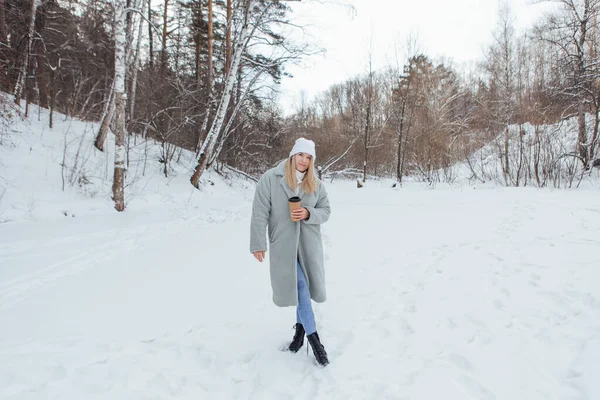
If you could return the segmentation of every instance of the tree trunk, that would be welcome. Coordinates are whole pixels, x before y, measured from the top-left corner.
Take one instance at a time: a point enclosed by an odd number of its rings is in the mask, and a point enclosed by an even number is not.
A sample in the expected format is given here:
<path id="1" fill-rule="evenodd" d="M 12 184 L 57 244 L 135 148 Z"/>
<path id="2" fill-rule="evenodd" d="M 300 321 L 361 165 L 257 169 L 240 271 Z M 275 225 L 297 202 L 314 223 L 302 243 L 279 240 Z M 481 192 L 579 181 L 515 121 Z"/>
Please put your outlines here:
<path id="1" fill-rule="evenodd" d="M 149 46 L 149 65 L 151 71 L 153 68 L 153 32 L 151 23 L 148 23 Z M 147 5 L 148 3 L 148 21 L 152 21 L 152 18 L 151 0 L 148 0 Z"/>
<path id="2" fill-rule="evenodd" d="M 101 120 L 101 124 L 95 142 L 95 146 L 99 151 L 104 151 L 104 142 L 105 142 L 110 124 L 113 115 L 115 102 L 115 82 L 113 82 L 106 105 L 105 110 L 103 116 Z"/>
<path id="3" fill-rule="evenodd" d="M 82 77 L 80 73 L 76 82 L 74 90 L 73 98 L 71 102 L 71 106 L 65 115 L 69 116 L 74 117 L 78 99 L 83 86 L 85 82 Z"/>
<path id="4" fill-rule="evenodd" d="M 8 72 L 9 58 L 5 49 L 0 49 L 0 90 L 9 91 L 10 83 L 8 77 Z M 0 43 L 8 43 L 7 39 L 8 37 L 8 29 L 6 21 L 5 8 L 5 0 L 0 0 Z"/>
<path id="5" fill-rule="evenodd" d="M 505 129 L 504 151 L 504 173 L 505 183 L 507 187 L 511 181 L 512 183 L 512 180 L 510 176 L 509 153 L 509 130 L 507 126 Z"/>
<path id="6" fill-rule="evenodd" d="M 198 133 L 198 138 L 196 148 L 196 155 L 198 156 L 203 143 L 203 138 L 207 128 L 211 113 L 214 96 L 213 65 L 213 15 L 212 0 L 209 0 L 208 5 L 208 41 L 207 48 L 208 52 L 207 69 L 207 79 L 208 99 L 206 103 L 205 115 L 199 132 Z"/>
<path id="7" fill-rule="evenodd" d="M 128 12 L 126 14 L 126 53 L 127 55 L 127 50 L 130 50 L 132 39 L 132 13 Z M 126 9 L 130 9 L 132 7 L 131 2 L 131 0 L 126 0 Z"/>
<path id="8" fill-rule="evenodd" d="M 206 131 L 210 117 L 212 106 L 214 93 L 213 88 L 213 17 L 212 0 L 209 0 L 208 5 L 208 47 L 207 76 L 208 99 L 206 103 L 205 115 L 198 136 L 196 148 L 197 155 L 198 155 L 203 141 L 204 134 Z"/>
<path id="9" fill-rule="evenodd" d="M 25 116 L 26 118 L 29 117 L 29 112 L 30 100 L 29 91 L 27 91 L 27 83 L 24 88 L 26 96 L 25 98 L 26 100 L 25 112 Z"/>
<path id="10" fill-rule="evenodd" d="M 578 102 L 578 150 L 583 164 L 583 168 L 587 170 L 588 164 L 587 136 L 586 128 L 585 115 L 585 108 L 584 99 L 580 98 Z"/>
<path id="11" fill-rule="evenodd" d="M 206 103 L 204 119 L 199 131 L 198 132 L 198 138 L 196 146 L 196 156 L 198 156 L 202 147 L 204 141 L 203 138 L 207 128 L 213 101 L 213 95 L 212 90 L 209 95 L 207 103 Z"/>
<path id="12" fill-rule="evenodd" d="M 27 45 L 24 50 L 23 57 L 23 62 L 20 69 L 14 91 L 15 100 L 15 104 L 19 105 L 26 83 L 26 76 L 28 72 L 29 66 L 29 59 L 31 52 L 32 45 L 35 27 L 35 20 L 38 6 L 40 5 L 40 0 L 31 0 L 31 18 L 29 26 L 28 35 L 28 40 Z"/>
<path id="13" fill-rule="evenodd" d="M 523 167 L 524 145 L 523 141 L 524 131 L 523 131 L 521 126 L 519 126 L 519 161 L 517 169 L 516 184 L 518 188 L 521 182 L 521 176 Z"/>
<path id="14" fill-rule="evenodd" d="M 8 32 L 8 28 L 6 23 L 5 8 L 5 0 L 0 0 L 0 42 L 5 43 L 7 43 Z"/>
<path id="15" fill-rule="evenodd" d="M 114 175 L 113 180 L 113 199 L 115 203 L 115 209 L 122 212 L 125 208 L 124 199 L 124 186 L 126 163 L 125 130 L 125 97 L 123 92 L 116 92 L 115 95 L 116 110 L 115 126 L 116 130 L 115 135 Z"/>
<path id="16" fill-rule="evenodd" d="M 538 187 L 541 187 L 541 183 L 539 173 L 539 167 L 541 148 L 539 129 L 539 126 L 536 125 L 534 129 L 535 129 L 534 145 L 534 171 L 536 180 Z"/>
<path id="17" fill-rule="evenodd" d="M 96 81 L 88 93 L 83 104 L 79 110 L 79 112 L 73 115 L 79 116 L 83 116 L 92 96 L 95 92 L 96 88 L 102 81 L 103 80 L 96 80 Z"/>
<path id="18" fill-rule="evenodd" d="M 577 55 L 576 74 L 577 80 L 576 84 L 579 90 L 578 107 L 578 146 L 579 154 L 582 160 L 584 170 L 588 168 L 588 161 L 587 136 L 585 118 L 585 97 L 583 88 L 586 78 L 587 73 L 585 63 L 585 48 L 588 30 L 588 24 L 591 10 L 590 9 L 591 5 L 589 0 L 585 0 L 583 14 L 580 20 L 579 33 L 579 37 L 577 49 Z"/>
<path id="19" fill-rule="evenodd" d="M 370 104 L 367 108 L 367 114 L 364 139 L 364 151 L 363 172 L 363 182 L 366 182 L 367 171 L 368 153 L 369 136 L 370 120 Z"/>
<path id="20" fill-rule="evenodd" d="M 196 69 L 195 73 L 195 77 L 198 88 L 198 90 L 201 86 L 201 80 L 202 76 L 201 69 L 201 51 L 202 47 L 201 44 L 202 40 L 201 33 L 202 13 L 202 1 L 196 1 L 196 11 L 194 24 L 195 28 L 194 42 L 195 54 L 195 65 Z"/>
<path id="21" fill-rule="evenodd" d="M 219 143 L 219 144 L 210 161 L 207 165 L 209 168 L 211 164 L 216 161 L 224 147 L 224 145 L 231 131 L 231 127 L 235 118 L 237 115 L 246 97 L 250 90 L 246 90 L 242 96 L 241 101 L 238 101 L 229 116 L 228 122 L 223 130 L 223 136 Z M 251 81 L 248 86 L 250 89 L 263 73 L 262 70 L 255 75 Z"/>
<path id="22" fill-rule="evenodd" d="M 46 71 L 46 62 L 45 47 L 40 39 L 39 41 L 38 39 L 35 53 L 37 53 L 37 67 L 36 65 L 38 83 L 40 106 L 44 108 L 48 108 L 48 89 Z"/>
<path id="23" fill-rule="evenodd" d="M 595 149 L 598 143 L 598 133 L 600 122 L 599 115 L 600 111 L 600 107 L 596 107 L 594 115 L 594 124 L 592 137 L 591 141 L 589 145 L 589 154 L 588 163 L 594 161 L 595 157 Z M 600 101 L 600 98 L 597 100 Z"/>
<path id="24" fill-rule="evenodd" d="M 212 93 L 213 81 L 213 0 L 208 0 L 208 61 L 207 82 L 207 86 Z"/>
<path id="25" fill-rule="evenodd" d="M 232 14 L 232 5 L 231 0 L 227 0 L 227 21 L 226 44 L 226 52 L 225 73 L 226 76 L 229 72 L 231 60 L 231 38 L 232 18 L 231 20 Z"/>
<path id="26" fill-rule="evenodd" d="M 403 178 L 404 172 L 406 170 L 405 165 L 406 165 L 407 151 L 410 132 L 412 121 L 412 116 L 413 118 L 412 112 L 408 114 L 408 118 L 407 125 L 403 134 L 403 143 L 402 160 L 400 168 L 401 169 L 400 174 L 401 178 Z"/>
<path id="27" fill-rule="evenodd" d="M 226 77 L 224 91 L 219 103 L 215 117 L 212 123 L 211 128 L 205 140 L 199 153 L 200 155 L 198 163 L 190 180 L 193 186 L 199 188 L 199 180 L 205 169 L 209 158 L 218 139 L 222 126 L 232 95 L 233 87 L 238 75 L 233 72 Z M 231 66 L 231 71 L 238 71 L 242 56 L 246 48 L 248 41 L 251 36 L 249 33 L 249 24 L 247 18 L 240 32 Z M 256 0 L 251 0 L 246 10 L 252 10 Z"/>
<path id="28" fill-rule="evenodd" d="M 398 134 L 397 155 L 397 177 L 398 183 L 402 184 L 402 179 L 403 177 L 401 165 L 402 165 L 402 154 L 403 146 L 402 146 L 404 122 L 405 118 L 406 98 L 402 99 L 402 106 L 400 118 L 400 125 Z"/>
<path id="29" fill-rule="evenodd" d="M 242 78 L 242 66 L 241 63 L 238 67 L 237 80 L 237 86 L 235 100 L 235 104 L 239 103 L 240 101 L 241 96 Z"/>
<path id="30" fill-rule="evenodd" d="M 396 168 L 397 180 L 400 185 L 403 177 L 402 174 L 401 166 L 402 162 L 402 149 L 403 151 L 402 142 L 402 126 L 399 131 L 398 137 L 397 150 L 397 163 Z"/>
<path id="31" fill-rule="evenodd" d="M 133 67 L 133 77 L 131 86 L 131 90 L 129 98 L 130 104 L 130 119 L 134 119 L 135 106 L 137 86 L 138 74 L 139 70 L 138 65 L 141 46 L 141 41 L 143 29 L 143 18 L 140 18 L 139 22 L 138 33 L 136 48 L 132 63 Z M 146 3 L 145 1 L 142 1 L 142 8 L 141 13 L 144 14 Z"/>
<path id="32" fill-rule="evenodd" d="M 125 208 L 124 193 L 124 185 L 126 164 L 125 131 L 125 87 L 126 59 L 125 51 L 126 49 L 126 12 L 124 6 L 124 2 L 121 0 L 116 2 L 115 7 L 115 81 L 114 85 L 116 118 L 115 125 L 115 144 L 114 167 L 113 190 L 113 199 L 115 203 L 115 209 L 122 212 Z"/>
<path id="33" fill-rule="evenodd" d="M 8 83 L 8 65 L 3 62 L 9 61 L 5 55 L 5 50 L 0 48 L 0 90 L 6 90 Z M 8 43 L 8 25 L 6 25 L 6 14 L 4 11 L 5 7 L 5 0 L 0 0 L 0 43 Z"/>
<path id="34" fill-rule="evenodd" d="M 59 68 L 57 67 L 53 68 L 49 68 L 51 69 L 51 86 L 50 101 L 50 105 L 49 126 L 51 130 L 53 127 L 53 117 L 55 101 L 56 93 L 56 87 L 55 80 L 56 68 Z"/>
<path id="35" fill-rule="evenodd" d="M 366 182 L 367 172 L 368 157 L 370 129 L 371 121 L 372 96 L 372 71 L 370 71 L 369 84 L 369 89 L 367 109 L 364 139 L 364 150 L 363 173 L 363 182 Z"/>
<path id="36" fill-rule="evenodd" d="M 168 10 L 169 0 L 164 0 L 164 7 L 163 24 L 162 39 L 161 62 L 161 73 L 162 81 L 166 80 L 167 62 L 167 57 L 166 50 L 167 46 L 168 28 Z"/>

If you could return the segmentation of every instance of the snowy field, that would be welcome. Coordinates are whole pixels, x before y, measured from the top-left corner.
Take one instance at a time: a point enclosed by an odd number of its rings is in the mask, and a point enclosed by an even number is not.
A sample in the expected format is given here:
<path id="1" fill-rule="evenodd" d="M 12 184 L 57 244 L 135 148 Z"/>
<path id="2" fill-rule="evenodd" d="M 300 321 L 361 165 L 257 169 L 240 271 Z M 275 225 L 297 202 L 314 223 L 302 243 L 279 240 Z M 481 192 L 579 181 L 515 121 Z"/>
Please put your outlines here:
<path id="1" fill-rule="evenodd" d="M 292 339 L 295 310 L 273 306 L 267 265 L 256 262 L 248 251 L 252 184 L 240 181 L 225 181 L 214 173 L 201 192 L 190 187 L 187 170 L 167 180 L 156 161 L 128 192 L 136 194 L 122 215 L 113 211 L 107 184 L 91 198 L 79 189 L 60 190 L 65 123 L 53 133 L 32 122 L 32 132 L 17 136 L 10 146 L 0 147 L 0 175 L 8 187 L 0 204 L 0 338 L 0 399 L 124 399 L 470 399 L 495 400 L 600 399 L 600 206 L 598 189 L 563 190 L 464 186 L 428 188 L 415 184 L 393 190 L 386 184 L 373 184 L 358 190 L 353 182 L 336 181 L 328 184 L 333 214 L 324 231 L 328 302 L 314 305 L 319 332 L 332 363 L 325 368 L 316 367 L 312 351 L 293 354 L 280 350 Z M 87 140 L 89 176 L 98 176 L 100 160 L 113 158 L 95 154 Z M 85 126 L 71 125 L 71 132 L 84 132 Z"/>

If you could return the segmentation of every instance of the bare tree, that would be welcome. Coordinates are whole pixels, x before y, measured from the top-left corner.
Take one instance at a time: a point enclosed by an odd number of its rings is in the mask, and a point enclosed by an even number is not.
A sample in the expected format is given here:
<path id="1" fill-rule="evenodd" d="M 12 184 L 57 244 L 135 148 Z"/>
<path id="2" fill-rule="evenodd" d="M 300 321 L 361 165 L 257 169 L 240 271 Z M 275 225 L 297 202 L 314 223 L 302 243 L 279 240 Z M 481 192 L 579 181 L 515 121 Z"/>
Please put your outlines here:
<path id="1" fill-rule="evenodd" d="M 590 34 L 596 26 L 600 10 L 600 0 L 557 0 L 562 6 L 562 11 L 548 17 L 544 24 L 537 28 L 536 34 L 539 39 L 550 43 L 561 51 L 564 63 L 571 75 L 571 84 L 565 88 L 558 89 L 565 95 L 572 97 L 576 104 L 576 112 L 578 120 L 577 147 L 578 156 L 582 163 L 584 169 L 588 168 L 590 154 L 588 150 L 589 145 L 587 137 L 585 114 L 588 109 L 587 104 L 592 101 L 594 94 L 590 83 L 593 77 L 592 70 L 597 64 L 597 60 L 590 58 L 589 43 L 591 39 Z"/>
<path id="2" fill-rule="evenodd" d="M 132 58 L 131 65 L 131 69 L 133 77 L 132 80 L 130 94 L 128 97 L 130 104 L 129 114 L 130 118 L 134 118 L 135 109 L 136 91 L 137 91 L 138 75 L 140 68 L 138 64 L 140 60 L 141 45 L 142 41 L 143 26 L 144 18 L 139 17 L 138 32 L 136 40 L 136 46 L 134 54 Z M 141 16 L 143 16 L 145 12 L 146 5 L 146 1 L 142 0 Z"/>
<path id="3" fill-rule="evenodd" d="M 366 182 L 367 174 L 367 167 L 370 143 L 371 127 L 371 123 L 373 103 L 373 78 L 372 59 L 372 55 L 370 52 L 369 57 L 369 69 L 366 93 L 366 112 L 364 134 L 363 138 L 364 148 L 363 173 L 363 182 Z"/>
<path id="4" fill-rule="evenodd" d="M 27 42 L 27 45 L 24 50 L 22 56 L 22 60 L 21 66 L 14 91 L 15 100 L 15 104 L 19 105 L 21 98 L 26 86 L 26 78 L 29 68 L 30 57 L 35 29 L 35 22 L 37 10 L 41 4 L 41 0 L 31 0 L 31 7 L 30 12 L 31 16 L 29 26 Z"/>
<path id="5" fill-rule="evenodd" d="M 497 141 L 498 150 L 502 157 L 502 168 L 505 184 L 513 183 L 509 152 L 510 144 L 510 125 L 515 122 L 516 107 L 515 62 L 515 43 L 513 19 L 509 5 L 505 2 L 500 9 L 498 25 L 494 34 L 495 41 L 487 56 L 486 63 L 486 68 L 490 76 L 490 85 L 493 89 L 491 98 L 493 113 L 496 124 L 503 131 L 503 141 Z"/>

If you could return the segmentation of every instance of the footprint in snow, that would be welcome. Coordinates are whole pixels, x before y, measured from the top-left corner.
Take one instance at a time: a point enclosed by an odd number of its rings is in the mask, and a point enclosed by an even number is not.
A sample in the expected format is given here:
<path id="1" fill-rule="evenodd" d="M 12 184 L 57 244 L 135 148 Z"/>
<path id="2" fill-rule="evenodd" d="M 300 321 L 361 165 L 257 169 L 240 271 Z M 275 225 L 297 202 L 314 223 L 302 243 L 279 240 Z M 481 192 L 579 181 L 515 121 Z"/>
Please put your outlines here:
<path id="1" fill-rule="evenodd" d="M 406 335 L 411 335 L 415 333 L 415 331 L 414 329 L 409 322 L 404 319 L 401 319 L 399 323 L 400 328 L 401 332 L 405 334 Z"/>
<path id="2" fill-rule="evenodd" d="M 448 356 L 448 361 L 454 366 L 464 371 L 469 373 L 473 371 L 473 367 L 472 366 L 466 358 L 462 356 L 455 353 L 453 353 Z"/>

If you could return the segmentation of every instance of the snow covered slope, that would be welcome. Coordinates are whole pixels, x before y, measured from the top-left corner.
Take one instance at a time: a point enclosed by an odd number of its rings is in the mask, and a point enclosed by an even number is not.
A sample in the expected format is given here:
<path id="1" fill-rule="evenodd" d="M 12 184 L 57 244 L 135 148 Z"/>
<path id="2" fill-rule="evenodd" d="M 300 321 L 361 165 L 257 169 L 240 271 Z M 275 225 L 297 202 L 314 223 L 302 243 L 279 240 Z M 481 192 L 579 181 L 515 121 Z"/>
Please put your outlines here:
<path id="1" fill-rule="evenodd" d="M 578 154 L 577 140 L 578 122 L 576 116 L 550 125 L 534 125 L 527 123 L 520 125 L 510 125 L 508 133 L 502 132 L 492 141 L 473 153 L 463 162 L 455 166 L 450 175 L 459 180 L 469 179 L 475 182 L 486 181 L 511 186 L 529 186 L 562 188 L 585 187 L 600 187 L 600 168 L 594 168 L 590 171 L 583 171 L 581 161 L 574 156 Z M 587 115 L 588 137 L 590 141 L 593 134 L 593 115 Z M 509 175 L 503 174 L 508 163 Z M 596 153 L 595 158 L 600 156 Z"/>
<path id="2" fill-rule="evenodd" d="M 0 149 L 0 221 L 53 219 L 91 214 L 102 215 L 114 207 L 111 190 L 114 167 L 114 136 L 109 134 L 105 146 L 105 152 L 98 151 L 93 145 L 99 124 L 64 118 L 63 114 L 55 113 L 53 129 L 48 128 L 48 111 L 32 105 L 30 118 L 26 120 L 14 118 L 9 128 L 10 134 Z M 195 154 L 177 148 L 165 175 L 161 144 L 151 140 L 147 141 L 131 137 L 130 155 L 125 194 L 127 210 L 138 211 L 154 207 L 158 209 L 172 209 L 176 206 L 192 206 L 201 204 L 205 197 L 226 196 L 230 194 L 231 182 L 223 181 L 219 175 L 209 171 L 205 174 L 201 191 L 195 190 L 188 181 L 193 171 Z M 232 183 L 242 187 L 251 187 L 243 181 Z"/>
<path id="3" fill-rule="evenodd" d="M 243 181 L 222 181 L 214 172 L 201 192 L 190 187 L 184 166 L 179 175 L 166 179 L 156 158 L 147 164 L 147 173 L 128 189 L 136 194 L 123 214 L 114 211 L 110 197 L 111 157 L 90 150 L 93 129 L 88 126 L 82 153 L 87 155 L 85 175 L 93 184 L 62 188 L 61 166 L 65 127 L 69 127 L 74 153 L 86 124 L 67 122 L 50 132 L 35 121 L 22 125 L 12 147 L 3 146 L 1 174 L 10 184 L 0 207 L 5 222 L 0 224 L 0 399 L 9 399 L 323 399 L 529 399 L 600 399 L 600 237 L 600 206 L 597 189 L 561 190 L 524 188 L 462 187 L 429 189 L 415 183 L 396 190 L 377 183 L 358 190 L 353 182 L 337 180 L 328 184 L 332 206 L 332 219 L 323 226 L 329 301 L 314 305 L 319 331 L 332 361 L 325 369 L 316 367 L 311 353 L 291 354 L 281 350 L 292 337 L 295 310 L 272 305 L 267 265 L 256 262 L 247 251 L 252 187 Z"/>

